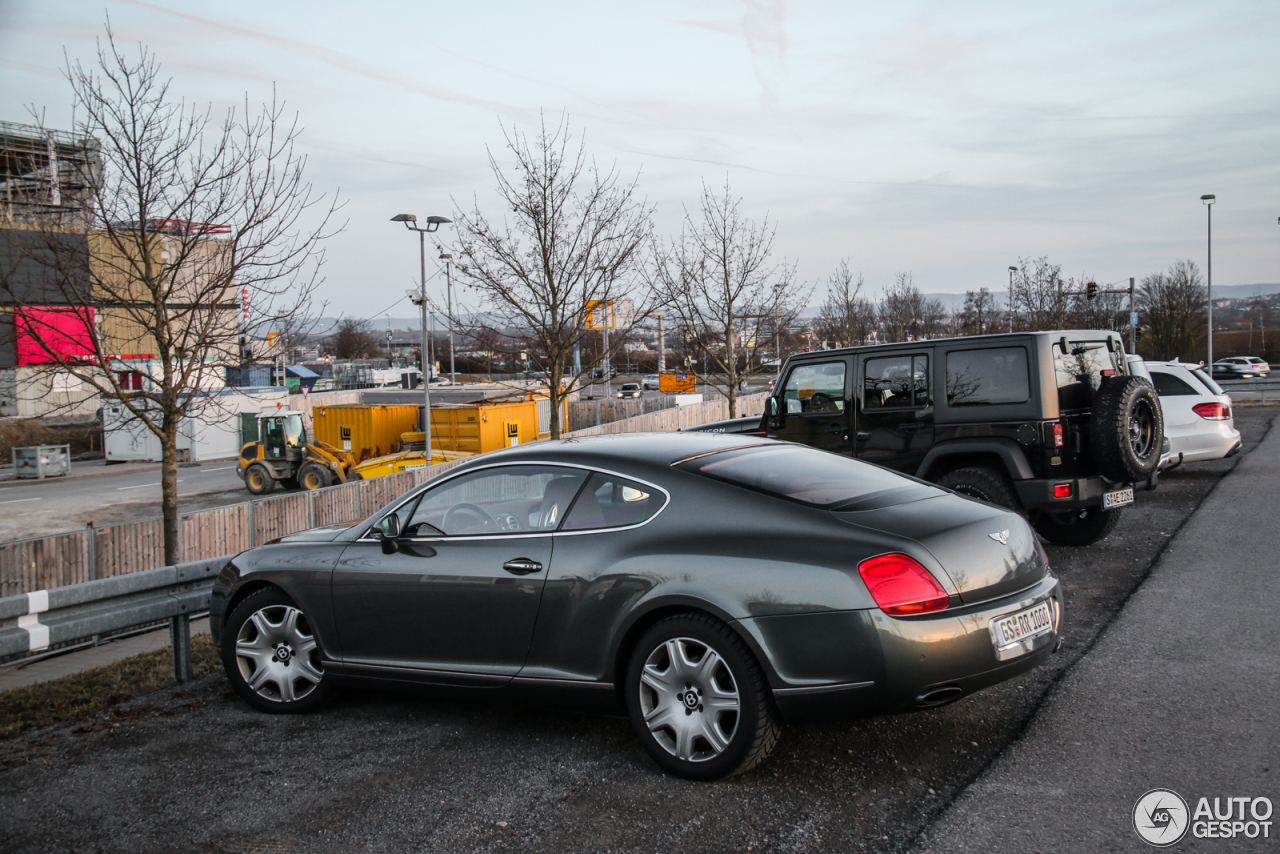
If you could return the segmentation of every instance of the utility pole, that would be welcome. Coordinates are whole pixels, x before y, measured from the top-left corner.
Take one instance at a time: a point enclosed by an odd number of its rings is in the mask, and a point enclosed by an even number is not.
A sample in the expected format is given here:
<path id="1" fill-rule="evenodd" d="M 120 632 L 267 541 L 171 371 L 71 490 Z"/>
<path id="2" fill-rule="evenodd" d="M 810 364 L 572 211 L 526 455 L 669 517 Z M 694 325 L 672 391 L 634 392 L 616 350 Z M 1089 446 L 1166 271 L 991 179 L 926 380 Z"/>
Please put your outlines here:
<path id="1" fill-rule="evenodd" d="M 1130 324 L 1130 347 L 1129 352 L 1136 355 L 1136 334 L 1137 316 L 1135 298 L 1135 278 L 1131 276 L 1129 280 Z"/>
<path id="2" fill-rule="evenodd" d="M 1212 194 L 1201 195 L 1201 201 L 1206 206 L 1207 220 L 1207 311 L 1208 316 L 1207 359 L 1206 366 L 1212 376 L 1213 354 L 1213 312 L 1212 289 L 1212 251 L 1211 228 L 1211 216 L 1212 206 L 1216 200 L 1216 196 Z"/>
<path id="3" fill-rule="evenodd" d="M 454 325 L 452 305 L 451 274 L 451 263 L 452 255 L 441 250 L 440 259 L 445 260 L 447 309 L 449 325 L 450 375 L 452 384 L 457 384 L 454 339 Z"/>
<path id="4" fill-rule="evenodd" d="M 420 294 L 415 297 L 413 301 L 420 304 L 421 313 L 422 343 L 421 347 L 423 396 L 423 424 L 425 456 L 428 466 L 433 463 L 433 449 L 431 431 L 430 372 L 427 322 L 428 302 L 426 293 L 425 234 L 435 232 L 441 224 L 447 224 L 452 222 L 446 218 L 435 216 L 428 217 L 426 227 L 416 227 L 416 216 L 411 214 L 399 214 L 390 221 L 402 222 L 408 229 L 419 233 L 420 241 Z"/>
<path id="5" fill-rule="evenodd" d="M 664 312 L 651 312 L 639 315 L 645 317 L 657 317 L 659 324 L 659 333 L 658 350 L 657 367 L 659 374 L 665 371 L 665 339 L 664 316 Z"/>

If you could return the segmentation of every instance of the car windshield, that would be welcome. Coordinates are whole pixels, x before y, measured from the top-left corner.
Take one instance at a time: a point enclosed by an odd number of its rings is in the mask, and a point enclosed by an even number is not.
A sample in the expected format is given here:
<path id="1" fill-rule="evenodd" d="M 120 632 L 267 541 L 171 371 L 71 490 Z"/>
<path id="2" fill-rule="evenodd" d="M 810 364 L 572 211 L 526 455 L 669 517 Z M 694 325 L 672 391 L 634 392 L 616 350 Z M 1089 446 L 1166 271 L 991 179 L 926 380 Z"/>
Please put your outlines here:
<path id="1" fill-rule="evenodd" d="M 781 498 L 828 510 L 855 509 L 863 500 L 892 491 L 905 490 L 909 492 L 934 493 L 932 488 L 877 466 L 808 447 L 792 445 L 772 445 L 733 449 L 676 463 L 677 468 Z"/>
<path id="2" fill-rule="evenodd" d="M 635 383 L 627 383 L 622 385 L 622 390 L 639 390 L 639 385 Z"/>

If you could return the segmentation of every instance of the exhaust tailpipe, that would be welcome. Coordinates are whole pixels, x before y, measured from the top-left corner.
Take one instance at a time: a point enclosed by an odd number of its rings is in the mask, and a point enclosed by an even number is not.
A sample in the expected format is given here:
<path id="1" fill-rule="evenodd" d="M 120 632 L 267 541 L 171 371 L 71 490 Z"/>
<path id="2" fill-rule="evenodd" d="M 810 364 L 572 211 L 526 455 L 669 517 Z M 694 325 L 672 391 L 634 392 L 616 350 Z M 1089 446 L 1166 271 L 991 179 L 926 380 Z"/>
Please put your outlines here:
<path id="1" fill-rule="evenodd" d="M 933 689 L 918 696 L 915 700 L 916 705 L 924 707 L 930 707 L 943 705 L 958 699 L 964 694 L 964 690 L 958 686 L 945 686 Z"/>

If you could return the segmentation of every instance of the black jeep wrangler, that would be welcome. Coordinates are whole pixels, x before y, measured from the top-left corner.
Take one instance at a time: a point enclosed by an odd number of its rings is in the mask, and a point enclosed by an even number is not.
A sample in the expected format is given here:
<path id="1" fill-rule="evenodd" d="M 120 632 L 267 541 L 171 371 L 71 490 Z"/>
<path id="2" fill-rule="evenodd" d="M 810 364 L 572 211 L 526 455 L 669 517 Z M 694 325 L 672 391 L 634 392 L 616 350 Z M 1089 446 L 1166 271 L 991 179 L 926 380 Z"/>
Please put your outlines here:
<path id="1" fill-rule="evenodd" d="M 980 336 L 830 350 L 800 354 L 788 359 L 762 419 L 736 419 L 694 429 L 719 432 L 756 432 L 860 458 L 1024 513 L 1047 542 L 1063 545 L 1087 545 L 1107 536 L 1117 523 L 1121 507 L 1133 502 L 1136 481 L 1154 486 L 1163 443 L 1163 420 L 1157 394 L 1147 379 L 1129 373 L 1119 335 L 1102 331 L 1054 331 Z"/>

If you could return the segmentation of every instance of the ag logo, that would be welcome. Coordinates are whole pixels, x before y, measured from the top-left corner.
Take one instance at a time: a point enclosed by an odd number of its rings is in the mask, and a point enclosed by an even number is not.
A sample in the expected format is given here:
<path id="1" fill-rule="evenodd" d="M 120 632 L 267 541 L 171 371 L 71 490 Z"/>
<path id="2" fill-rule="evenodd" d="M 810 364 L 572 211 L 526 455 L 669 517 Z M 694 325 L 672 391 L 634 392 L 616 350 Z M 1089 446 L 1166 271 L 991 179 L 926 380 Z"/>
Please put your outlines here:
<path id="1" fill-rule="evenodd" d="M 1133 812 L 1133 823 L 1135 830 L 1144 841 L 1156 847 L 1167 847 L 1179 842 L 1185 835 L 1189 826 L 1189 814 L 1186 802 L 1181 796 L 1171 790 L 1159 788 L 1148 791 L 1136 803 Z"/>

